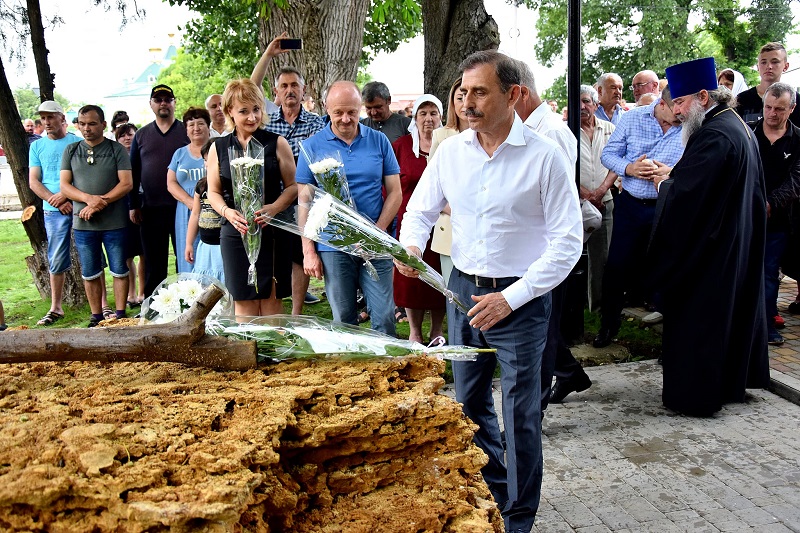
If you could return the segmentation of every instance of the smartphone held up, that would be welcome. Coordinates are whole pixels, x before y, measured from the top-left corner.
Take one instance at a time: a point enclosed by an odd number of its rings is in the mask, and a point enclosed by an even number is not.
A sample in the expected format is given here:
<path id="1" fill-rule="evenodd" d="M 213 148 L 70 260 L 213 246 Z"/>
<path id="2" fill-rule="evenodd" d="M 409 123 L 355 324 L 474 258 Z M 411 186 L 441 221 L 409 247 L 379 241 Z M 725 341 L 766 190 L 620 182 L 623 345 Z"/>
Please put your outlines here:
<path id="1" fill-rule="evenodd" d="M 280 48 L 286 50 L 302 50 L 302 39 L 298 38 L 284 38 L 279 40 Z"/>

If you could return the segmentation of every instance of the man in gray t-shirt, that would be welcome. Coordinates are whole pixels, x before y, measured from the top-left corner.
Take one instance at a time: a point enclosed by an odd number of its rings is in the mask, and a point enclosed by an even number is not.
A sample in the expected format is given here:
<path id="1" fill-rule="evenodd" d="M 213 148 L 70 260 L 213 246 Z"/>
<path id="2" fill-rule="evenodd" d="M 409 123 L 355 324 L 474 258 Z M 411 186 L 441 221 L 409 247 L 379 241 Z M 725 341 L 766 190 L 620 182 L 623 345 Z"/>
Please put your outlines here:
<path id="1" fill-rule="evenodd" d="M 102 295 L 102 249 L 105 248 L 110 272 L 114 279 L 113 283 L 117 318 L 124 318 L 128 285 L 128 269 L 126 264 L 128 204 L 126 195 L 132 190 L 132 176 L 130 159 L 122 145 L 103 136 L 106 126 L 102 109 L 94 105 L 86 105 L 79 110 L 78 125 L 84 135 L 84 140 L 70 145 L 65 149 L 62 160 L 60 178 L 61 192 L 73 202 L 73 226 L 75 243 L 79 253 L 85 290 L 92 314 L 88 327 L 94 327 L 103 319 L 101 299 Z"/>
<path id="2" fill-rule="evenodd" d="M 364 126 L 383 132 L 392 144 L 400 137 L 409 133 L 408 128 L 411 121 L 409 117 L 392 112 L 390 108 L 391 96 L 388 88 L 383 82 L 370 82 L 365 85 L 362 91 L 362 100 L 368 116 L 360 121 Z"/>

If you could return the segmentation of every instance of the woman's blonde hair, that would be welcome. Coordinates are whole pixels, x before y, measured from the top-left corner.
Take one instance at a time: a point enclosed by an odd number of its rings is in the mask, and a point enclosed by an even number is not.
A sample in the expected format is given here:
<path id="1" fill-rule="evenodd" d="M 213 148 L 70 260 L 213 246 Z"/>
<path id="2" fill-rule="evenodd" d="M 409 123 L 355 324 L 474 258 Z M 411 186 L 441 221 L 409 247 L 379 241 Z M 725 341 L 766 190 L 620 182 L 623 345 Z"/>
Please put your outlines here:
<path id="1" fill-rule="evenodd" d="M 459 131 L 460 118 L 455 107 L 455 101 L 456 91 L 458 91 L 462 82 L 461 76 L 452 85 L 449 93 L 447 113 L 447 120 L 445 126 L 446 127 Z"/>
<path id="2" fill-rule="evenodd" d="M 262 90 L 253 82 L 248 78 L 243 78 L 229 81 L 222 95 L 222 106 L 228 128 L 232 130 L 235 126 L 231 112 L 235 100 L 245 104 L 257 105 L 261 108 L 262 112 L 260 127 L 265 126 L 269 121 L 269 117 L 265 109 L 265 102 Z"/>

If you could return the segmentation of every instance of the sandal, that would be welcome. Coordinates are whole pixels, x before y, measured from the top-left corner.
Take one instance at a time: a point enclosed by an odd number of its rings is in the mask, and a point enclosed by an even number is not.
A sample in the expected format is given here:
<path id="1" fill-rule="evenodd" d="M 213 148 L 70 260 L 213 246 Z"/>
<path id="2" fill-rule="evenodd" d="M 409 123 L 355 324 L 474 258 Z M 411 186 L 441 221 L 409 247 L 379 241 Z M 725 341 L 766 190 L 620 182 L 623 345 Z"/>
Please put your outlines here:
<path id="1" fill-rule="evenodd" d="M 395 318 L 397 323 L 399 323 L 408 322 L 407 315 L 404 308 L 400 307 L 396 307 L 395 310 Z"/>
<path id="2" fill-rule="evenodd" d="M 93 328 L 98 326 L 101 321 L 101 320 L 93 316 L 90 316 L 89 322 L 87 327 L 89 328 Z"/>
<path id="3" fill-rule="evenodd" d="M 102 307 L 102 313 L 103 316 L 106 320 L 117 317 L 115 312 L 111 307 L 106 305 Z"/>
<path id="4" fill-rule="evenodd" d="M 135 300 L 130 300 L 126 302 L 128 307 L 131 309 L 141 306 L 141 302 L 139 302 Z"/>
<path id="5" fill-rule="evenodd" d="M 64 313 L 60 314 L 53 311 L 48 311 L 46 315 L 41 319 L 37 323 L 38 326 L 49 326 L 58 321 L 59 320 L 64 318 Z"/>

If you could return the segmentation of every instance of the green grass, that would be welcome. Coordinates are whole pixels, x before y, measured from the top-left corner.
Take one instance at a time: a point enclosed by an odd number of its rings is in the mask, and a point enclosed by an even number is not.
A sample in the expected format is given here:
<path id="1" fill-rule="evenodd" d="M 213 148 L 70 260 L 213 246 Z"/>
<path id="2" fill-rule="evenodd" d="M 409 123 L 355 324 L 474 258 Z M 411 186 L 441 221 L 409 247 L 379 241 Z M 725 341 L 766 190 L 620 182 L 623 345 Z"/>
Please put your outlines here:
<path id="1" fill-rule="evenodd" d="M 21 223 L 17 220 L 0 221 L 0 246 L 4 252 L 0 256 L 0 297 L 5 307 L 6 323 L 12 326 L 26 325 L 34 328 L 36 323 L 49 309 L 50 302 L 41 298 L 27 269 L 25 257 L 31 254 L 31 248 L 26 234 Z M 626 346 L 632 354 L 628 360 L 636 360 L 656 357 L 660 354 L 661 344 L 660 335 L 649 328 L 642 327 L 637 321 L 623 321 L 618 338 L 619 343 Z M 328 319 L 332 318 L 330 306 L 323 296 L 324 284 L 321 280 L 311 279 L 310 291 L 323 300 L 317 304 L 304 306 L 303 313 Z M 88 305 L 77 308 L 65 308 L 65 318 L 58 323 L 59 327 L 86 327 L 90 313 Z M 590 342 L 599 329 L 599 315 L 585 310 L 584 317 L 586 342 Z M 397 328 L 398 337 L 408 339 L 409 327 L 407 323 L 398 323 Z M 426 316 L 422 332 L 427 335 L 430 328 L 430 319 Z M 291 314 L 291 302 L 287 299 L 284 303 L 284 311 Z M 174 272 L 174 258 L 170 258 L 169 272 Z M 109 300 L 113 301 L 113 290 L 109 287 Z M 368 327 L 370 323 L 365 323 L 362 327 Z"/>

